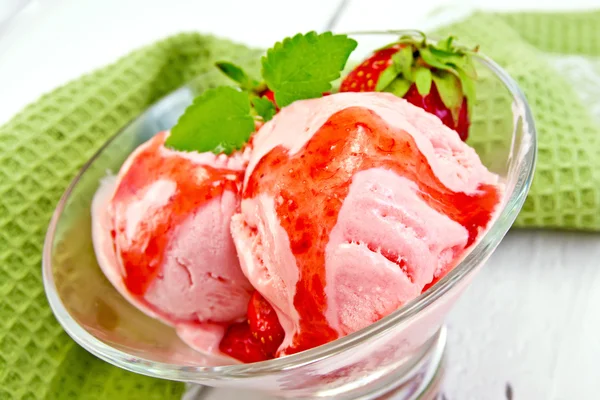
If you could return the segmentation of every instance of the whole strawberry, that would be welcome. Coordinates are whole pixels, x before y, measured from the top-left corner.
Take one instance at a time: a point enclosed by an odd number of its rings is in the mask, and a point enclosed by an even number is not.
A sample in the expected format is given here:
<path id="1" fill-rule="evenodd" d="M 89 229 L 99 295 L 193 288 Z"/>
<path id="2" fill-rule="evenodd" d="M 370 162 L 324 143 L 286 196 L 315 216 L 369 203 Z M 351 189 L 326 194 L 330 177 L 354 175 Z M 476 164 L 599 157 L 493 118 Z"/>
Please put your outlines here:
<path id="1" fill-rule="evenodd" d="M 457 132 L 462 140 L 467 140 L 470 123 L 471 110 L 475 100 L 474 82 L 477 77 L 471 57 L 473 52 L 453 45 L 453 36 L 433 44 L 423 35 L 419 37 L 403 36 L 398 41 L 376 51 L 367 59 L 347 75 L 341 83 L 340 92 L 384 91 L 392 93 L 437 116 L 443 123 Z"/>

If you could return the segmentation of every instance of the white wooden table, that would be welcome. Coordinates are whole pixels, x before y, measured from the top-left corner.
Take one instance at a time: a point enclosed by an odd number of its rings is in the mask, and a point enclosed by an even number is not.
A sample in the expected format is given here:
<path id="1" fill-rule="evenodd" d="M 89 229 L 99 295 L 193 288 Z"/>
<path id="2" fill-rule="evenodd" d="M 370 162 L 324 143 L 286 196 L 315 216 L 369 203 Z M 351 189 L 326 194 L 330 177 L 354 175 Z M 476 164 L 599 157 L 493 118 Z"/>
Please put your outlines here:
<path id="1" fill-rule="evenodd" d="M 600 235 L 558 232 L 511 231 L 449 316 L 449 364 L 444 389 L 447 400 L 507 400 L 507 386 L 517 400 L 583 400 L 600 398 Z M 299 31 L 322 30 L 334 19 L 337 31 L 364 29 L 427 28 L 427 13 L 448 1 L 340 0 L 304 0 L 295 2 L 271 0 L 238 1 L 234 0 L 126 0 L 29 0 L 25 9 L 0 28 L 0 125 L 42 93 L 109 62 L 135 48 L 178 31 L 197 30 L 213 33 L 253 45 L 267 47 L 276 40 Z M 453 10 L 460 11 L 474 5 L 489 9 L 535 9 L 539 0 L 505 0 L 499 5 L 490 0 L 461 1 Z M 600 0 L 554 0 L 536 7 L 565 10 L 600 6 Z M 20 0 L 0 0 L 0 25 L 4 14 L 14 9 Z M 211 391 L 206 398 L 215 399 L 237 398 L 232 392 Z"/>

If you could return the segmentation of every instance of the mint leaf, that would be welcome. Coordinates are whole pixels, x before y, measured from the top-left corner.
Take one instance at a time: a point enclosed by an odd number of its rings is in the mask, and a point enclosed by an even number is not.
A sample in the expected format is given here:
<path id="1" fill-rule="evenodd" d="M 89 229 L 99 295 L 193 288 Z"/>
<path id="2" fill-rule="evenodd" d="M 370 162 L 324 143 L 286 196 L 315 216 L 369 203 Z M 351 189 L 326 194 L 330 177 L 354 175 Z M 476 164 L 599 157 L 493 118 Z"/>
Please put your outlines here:
<path id="1" fill-rule="evenodd" d="M 250 102 L 247 93 L 226 86 L 222 86 L 217 88 L 208 90 L 194 100 L 193 104 L 188 107 L 175 125 L 166 141 L 165 146 L 175 150 L 183 151 L 212 152 L 216 154 L 224 153 L 230 154 L 234 151 L 242 148 L 255 128 L 254 120 L 250 113 Z"/>
<path id="2" fill-rule="evenodd" d="M 339 78 L 351 52 L 356 48 L 358 42 L 343 35 L 335 35 L 330 32 L 319 34 L 315 32 L 310 32 L 306 34 L 298 34 L 275 44 L 262 59 L 262 75 L 267 85 L 275 94 L 276 103 L 280 107 L 284 107 L 297 100 L 320 97 L 322 93 L 331 90 L 331 82 Z"/>
<path id="3" fill-rule="evenodd" d="M 239 83 L 241 88 L 245 90 L 250 90 L 256 87 L 259 83 L 255 80 L 248 76 L 242 68 L 232 63 L 223 61 L 215 63 L 216 67 L 220 69 L 224 74 L 236 82 Z"/>
<path id="4" fill-rule="evenodd" d="M 276 113 L 276 109 L 274 104 L 267 98 L 256 97 L 252 99 L 252 104 L 257 114 L 262 117 L 265 122 L 271 120 Z"/>
<path id="5" fill-rule="evenodd" d="M 429 94 L 431 88 L 432 82 L 432 74 L 430 69 L 425 67 L 417 67 L 415 74 L 415 83 L 418 91 L 421 96 L 425 96 Z"/>

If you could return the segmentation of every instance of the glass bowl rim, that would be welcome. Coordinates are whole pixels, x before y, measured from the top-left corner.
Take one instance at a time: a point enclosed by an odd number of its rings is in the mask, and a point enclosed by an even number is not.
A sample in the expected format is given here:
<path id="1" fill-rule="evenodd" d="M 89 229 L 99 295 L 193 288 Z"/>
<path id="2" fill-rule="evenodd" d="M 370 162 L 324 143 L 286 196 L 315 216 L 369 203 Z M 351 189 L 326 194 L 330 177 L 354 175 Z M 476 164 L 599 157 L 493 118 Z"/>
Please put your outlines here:
<path id="1" fill-rule="evenodd" d="M 493 252 L 513 223 L 522 207 L 531 184 L 537 155 L 537 136 L 533 117 L 525 96 L 513 78 L 501 67 L 491 59 L 478 52 L 474 57 L 500 79 L 513 97 L 513 101 L 532 139 L 523 156 L 523 169 L 519 171 L 513 191 L 503 200 L 503 207 L 486 232 L 468 252 L 460 263 L 443 278 L 417 297 L 389 315 L 374 323 L 358 331 L 331 342 L 296 354 L 257 363 L 210 366 L 179 365 L 148 360 L 111 347 L 94 336 L 86 330 L 70 315 L 57 292 L 52 267 L 52 249 L 58 222 L 72 192 L 88 169 L 111 143 L 139 116 L 107 140 L 82 167 L 63 194 L 52 216 L 44 242 L 42 268 L 44 287 L 51 308 L 58 321 L 73 340 L 85 349 L 99 358 L 121 368 L 141 374 L 166 379 L 182 381 L 199 381 L 220 380 L 224 377 L 233 378 L 244 378 L 268 375 L 314 363 L 352 348 L 369 339 L 384 334 L 433 304 L 460 281 L 468 275 Z M 391 31 L 355 31 L 346 33 L 350 35 L 383 35 L 387 34 L 420 35 L 416 30 L 393 30 Z M 151 105 L 145 112 L 155 106 Z"/>

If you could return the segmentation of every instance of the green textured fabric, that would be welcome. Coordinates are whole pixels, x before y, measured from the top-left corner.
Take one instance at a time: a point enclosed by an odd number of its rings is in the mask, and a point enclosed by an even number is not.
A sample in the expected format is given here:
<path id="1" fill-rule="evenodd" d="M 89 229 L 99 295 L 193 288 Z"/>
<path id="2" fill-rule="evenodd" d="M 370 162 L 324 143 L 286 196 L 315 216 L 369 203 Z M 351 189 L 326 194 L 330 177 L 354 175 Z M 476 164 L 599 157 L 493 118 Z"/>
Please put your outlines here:
<path id="1" fill-rule="evenodd" d="M 75 344 L 56 322 L 46 301 L 41 278 L 41 253 L 45 232 L 52 213 L 60 196 L 83 163 L 111 136 L 155 101 L 197 75 L 212 67 L 215 61 L 223 59 L 239 61 L 250 58 L 253 51 L 243 46 L 209 36 L 194 34 L 181 34 L 134 52 L 114 64 L 78 79 L 40 98 L 0 129 L 0 399 L 23 399 L 74 400 L 111 399 L 167 400 L 180 398 L 184 390 L 184 384 L 158 380 L 127 372 L 99 360 Z"/>
<path id="2" fill-rule="evenodd" d="M 52 212 L 62 192 L 81 166 L 104 141 L 156 100 L 208 68 L 218 59 L 244 60 L 254 51 L 213 37 L 196 34 L 181 34 L 134 52 L 112 65 L 78 79 L 40 98 L 0 129 L 0 399 L 176 399 L 181 397 L 184 385 L 139 376 L 108 365 L 92 356 L 71 341 L 52 316 L 43 291 L 40 269 L 43 238 Z M 519 225 L 600 230 L 599 132 L 571 87 L 546 64 L 539 50 L 600 56 L 600 18 L 598 13 L 567 15 L 478 15 L 449 29 L 463 38 L 472 37 L 520 82 L 532 103 L 540 134 L 540 161 L 532 193 L 518 221 Z M 483 93 L 477 107 L 479 115 L 474 122 L 482 131 L 492 109 L 487 106 L 494 100 L 492 87 L 489 93 Z M 490 127 L 489 135 L 474 139 L 474 145 L 489 152 L 495 140 Z"/>
<path id="3" fill-rule="evenodd" d="M 499 15 L 501 19 L 523 39 L 541 51 L 562 54 L 576 54 L 594 56 L 600 56 L 600 10 L 568 14 L 556 13 L 520 13 Z"/>

